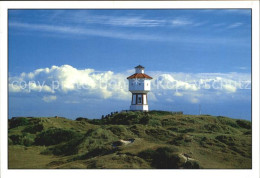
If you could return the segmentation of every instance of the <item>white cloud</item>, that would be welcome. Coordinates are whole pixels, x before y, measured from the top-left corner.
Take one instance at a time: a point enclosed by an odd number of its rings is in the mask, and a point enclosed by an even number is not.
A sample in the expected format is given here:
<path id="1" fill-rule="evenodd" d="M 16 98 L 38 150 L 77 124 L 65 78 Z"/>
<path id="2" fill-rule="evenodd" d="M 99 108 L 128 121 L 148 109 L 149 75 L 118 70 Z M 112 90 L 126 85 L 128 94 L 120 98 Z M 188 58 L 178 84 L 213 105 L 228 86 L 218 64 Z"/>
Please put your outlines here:
<path id="1" fill-rule="evenodd" d="M 191 103 L 199 103 L 199 100 L 196 98 L 192 98 L 191 101 Z"/>
<path id="2" fill-rule="evenodd" d="M 177 92 L 176 93 L 175 91 L 174 96 L 183 96 L 183 93 Z"/>
<path id="3" fill-rule="evenodd" d="M 63 65 L 59 67 L 55 66 L 50 67 L 52 68 L 38 69 L 33 72 L 27 73 L 23 73 L 18 77 L 10 77 L 9 82 L 9 92 L 35 92 L 54 93 L 59 92 L 65 94 L 69 92 L 79 92 L 86 96 L 90 95 L 105 99 L 109 98 L 122 99 L 127 99 L 130 94 L 127 90 L 126 75 L 119 74 L 115 74 L 111 71 L 97 72 L 93 69 L 86 69 L 80 70 L 73 67 L 69 65 Z"/>
<path id="4" fill-rule="evenodd" d="M 193 24 L 193 22 L 187 19 L 181 18 L 177 18 L 172 20 L 172 25 L 175 26 L 184 26 Z"/>
<path id="5" fill-rule="evenodd" d="M 201 36 L 196 36 L 188 37 L 173 35 L 171 37 L 163 35 L 157 35 L 153 33 L 135 33 L 131 31 L 123 30 L 117 31 L 119 30 L 113 30 L 91 29 L 87 27 L 81 27 L 77 26 L 77 27 L 70 25 L 65 26 L 44 24 L 35 24 L 15 22 L 10 22 L 9 25 L 11 27 L 22 29 L 21 28 L 29 30 L 47 32 L 45 33 L 50 33 L 50 31 L 52 35 L 61 35 L 68 34 L 84 36 L 95 36 L 111 38 L 129 40 L 137 40 L 163 42 L 174 42 L 183 43 L 206 44 L 210 44 L 214 45 L 218 44 L 229 45 L 248 45 L 245 42 L 246 39 L 230 38 L 212 38 Z M 175 25 L 187 25 L 192 22 L 187 21 L 183 20 L 174 20 Z"/>
<path id="6" fill-rule="evenodd" d="M 228 92 L 236 92 L 237 89 L 236 88 L 234 85 L 226 84 L 224 86 L 223 84 L 223 89 L 227 91 Z"/>
<path id="7" fill-rule="evenodd" d="M 57 99 L 57 97 L 53 95 L 49 96 L 45 96 L 41 99 L 46 102 L 51 102 Z"/>
<path id="8" fill-rule="evenodd" d="M 106 24 L 116 26 L 136 27 L 153 27 L 160 26 L 164 25 L 166 21 L 164 20 L 153 19 L 149 19 L 137 16 L 126 16 L 122 17 L 108 16 L 91 16 L 90 19 L 85 20 L 88 22 L 103 24 Z"/>
<path id="9" fill-rule="evenodd" d="M 130 71 L 126 71 L 122 73 L 115 73 L 112 71 L 101 71 L 97 72 L 96 70 L 87 68 L 85 69 L 78 69 L 68 65 L 64 65 L 60 66 L 53 66 L 49 68 L 41 68 L 31 72 L 26 73 L 22 73 L 18 76 L 9 77 L 9 93 L 23 93 L 26 95 L 37 92 L 39 96 L 42 96 L 44 101 L 48 102 L 54 100 L 54 95 L 61 95 L 67 103 L 71 103 L 80 102 L 84 100 L 96 99 L 100 99 L 131 100 L 131 94 L 128 90 L 128 85 L 127 76 L 131 75 Z M 157 71 L 156 72 L 148 71 L 147 74 L 153 77 L 151 84 L 151 91 L 148 95 L 148 100 L 154 102 L 166 100 L 171 96 L 173 100 L 178 99 L 183 99 L 193 103 L 199 102 L 203 99 L 211 100 L 214 97 L 228 97 L 235 94 L 239 97 L 243 89 L 251 89 L 251 75 L 244 73 L 168 73 Z M 72 95 L 79 99 L 73 100 L 66 98 Z"/>
<path id="10" fill-rule="evenodd" d="M 237 22 L 236 23 L 230 24 L 227 28 L 229 29 L 236 28 L 243 25 L 243 23 Z"/>

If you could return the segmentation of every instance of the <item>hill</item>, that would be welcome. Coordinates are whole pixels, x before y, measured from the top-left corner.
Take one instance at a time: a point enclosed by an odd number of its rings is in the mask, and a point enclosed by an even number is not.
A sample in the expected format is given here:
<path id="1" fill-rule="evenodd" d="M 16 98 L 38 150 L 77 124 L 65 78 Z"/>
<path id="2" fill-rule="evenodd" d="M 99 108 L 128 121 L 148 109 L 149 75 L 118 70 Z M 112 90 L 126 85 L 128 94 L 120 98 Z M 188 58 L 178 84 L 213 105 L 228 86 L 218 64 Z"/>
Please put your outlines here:
<path id="1" fill-rule="evenodd" d="M 10 169 L 15 168 L 82 168 L 88 169 L 95 168 L 167 168 L 171 169 L 178 168 L 241 168 L 252 169 L 252 145 L 251 122 L 219 116 L 201 115 L 187 115 L 179 114 L 163 111 L 149 111 L 148 113 L 138 112 L 130 112 L 112 113 L 100 119 L 77 118 L 76 120 L 71 120 L 59 117 L 44 118 L 26 117 L 18 117 L 8 120 L 8 166 Z"/>

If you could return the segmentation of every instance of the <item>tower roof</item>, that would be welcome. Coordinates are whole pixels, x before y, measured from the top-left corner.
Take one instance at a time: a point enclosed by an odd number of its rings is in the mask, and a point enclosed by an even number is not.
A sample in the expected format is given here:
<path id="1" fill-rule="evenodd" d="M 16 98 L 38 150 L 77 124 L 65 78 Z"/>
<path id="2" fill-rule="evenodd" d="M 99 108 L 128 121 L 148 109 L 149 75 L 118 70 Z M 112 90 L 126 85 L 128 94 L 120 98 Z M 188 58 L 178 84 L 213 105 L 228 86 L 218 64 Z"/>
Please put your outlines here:
<path id="1" fill-rule="evenodd" d="M 143 73 L 136 73 L 126 78 L 128 79 L 141 78 L 151 79 L 153 78 L 148 75 Z"/>
<path id="2" fill-rule="evenodd" d="M 134 68 L 143 68 L 144 70 L 144 67 L 140 65 L 139 65 Z"/>

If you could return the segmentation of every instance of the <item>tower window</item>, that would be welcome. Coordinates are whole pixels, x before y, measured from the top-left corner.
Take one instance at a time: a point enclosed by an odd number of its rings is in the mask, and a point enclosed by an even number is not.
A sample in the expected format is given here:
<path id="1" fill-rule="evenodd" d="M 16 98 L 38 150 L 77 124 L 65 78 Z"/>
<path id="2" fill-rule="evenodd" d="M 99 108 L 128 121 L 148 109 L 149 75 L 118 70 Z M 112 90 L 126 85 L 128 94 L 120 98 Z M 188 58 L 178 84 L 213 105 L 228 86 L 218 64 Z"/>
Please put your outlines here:
<path id="1" fill-rule="evenodd" d="M 137 104 L 142 104 L 142 95 L 138 95 L 137 100 Z"/>

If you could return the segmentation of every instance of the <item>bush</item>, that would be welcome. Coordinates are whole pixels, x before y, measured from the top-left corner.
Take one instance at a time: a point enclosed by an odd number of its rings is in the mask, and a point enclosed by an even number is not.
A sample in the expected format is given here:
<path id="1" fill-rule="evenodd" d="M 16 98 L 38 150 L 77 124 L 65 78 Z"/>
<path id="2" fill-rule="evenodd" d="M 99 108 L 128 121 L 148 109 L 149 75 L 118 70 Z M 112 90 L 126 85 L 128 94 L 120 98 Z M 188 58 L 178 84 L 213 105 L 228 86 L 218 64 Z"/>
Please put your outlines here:
<path id="1" fill-rule="evenodd" d="M 8 143 L 16 145 L 20 145 L 29 146 L 33 145 L 34 141 L 34 137 L 32 135 L 28 134 L 25 134 L 21 135 L 11 135 L 8 139 Z"/>
<path id="2" fill-rule="evenodd" d="M 22 142 L 24 146 L 30 146 L 34 144 L 34 139 L 30 137 L 24 136 L 26 137 L 24 137 Z"/>
<path id="3" fill-rule="evenodd" d="M 72 139 L 78 139 L 76 138 L 81 137 L 81 134 L 77 132 L 71 130 L 67 130 L 58 128 L 52 128 L 42 132 L 38 135 L 37 136 L 35 140 L 35 144 L 38 145 L 44 145 L 48 146 L 51 145 L 55 145 L 65 141 L 68 141 Z"/>
<path id="4" fill-rule="evenodd" d="M 112 146 L 101 146 L 97 147 L 93 149 L 83 156 L 85 159 L 91 158 L 96 156 L 100 156 L 108 154 L 110 154 L 116 151 L 116 149 L 113 149 Z"/>
<path id="5" fill-rule="evenodd" d="M 36 132 L 41 132 L 43 129 L 44 128 L 42 124 L 37 124 L 35 125 L 31 125 L 26 127 L 23 131 L 23 132 L 27 132 L 33 134 L 38 133 Z"/>
<path id="6" fill-rule="evenodd" d="M 188 128 L 186 129 L 181 130 L 178 132 L 185 133 L 194 132 L 196 130 L 192 128 Z"/>
<path id="7" fill-rule="evenodd" d="M 140 123 L 140 121 L 142 117 L 145 114 L 141 112 L 126 112 L 128 113 L 123 113 L 113 114 L 112 116 L 110 115 L 105 117 L 105 119 L 103 119 L 106 124 L 123 125 L 129 125 L 136 124 Z"/>
<path id="8" fill-rule="evenodd" d="M 230 126 L 236 128 L 238 128 L 238 125 L 234 119 L 224 118 L 226 117 L 221 116 L 217 116 L 217 119 L 221 124 Z"/>
<path id="9" fill-rule="evenodd" d="M 13 145 L 13 141 L 9 138 L 8 139 L 8 145 Z"/>
<path id="10" fill-rule="evenodd" d="M 251 122 L 244 120 L 237 120 L 236 123 L 241 127 L 247 129 L 251 129 Z"/>
<path id="11" fill-rule="evenodd" d="M 216 124 L 206 124 L 202 127 L 205 127 L 203 128 L 210 132 L 218 132 L 222 133 L 223 131 L 222 127 Z"/>
<path id="12" fill-rule="evenodd" d="M 177 149 L 175 149 L 167 147 L 161 147 L 155 150 L 155 151 L 150 149 L 143 151 L 138 154 L 138 156 L 150 162 L 153 167 L 160 169 L 167 169 L 176 168 L 180 168 L 182 164 L 181 161 L 180 157 L 176 154 L 173 153 L 177 151 Z"/>
<path id="13" fill-rule="evenodd" d="M 106 129 L 110 130 L 113 134 L 114 134 L 118 136 L 122 136 L 126 131 L 125 127 L 119 126 L 112 126 Z"/>
<path id="14" fill-rule="evenodd" d="M 84 137 L 82 136 L 80 137 L 78 137 L 69 141 L 64 144 L 61 144 L 49 149 L 48 149 L 47 153 L 50 152 L 54 154 L 55 155 L 66 155 L 64 156 L 70 155 L 77 154 L 79 150 L 78 146 L 80 145 L 78 144 L 81 144 Z"/>
<path id="15" fill-rule="evenodd" d="M 236 142 L 236 140 L 234 137 L 223 135 L 219 135 L 221 136 L 217 136 L 216 139 L 217 140 L 221 142 L 227 144 L 225 145 L 234 146 Z"/>
<path id="16" fill-rule="evenodd" d="M 18 145 L 22 144 L 22 135 L 11 135 L 9 138 L 11 139 L 13 144 L 15 145 L 19 144 Z"/>
<path id="17" fill-rule="evenodd" d="M 168 111 L 161 111 L 157 110 L 153 110 L 148 112 L 149 114 L 160 115 L 172 115 L 172 112 Z"/>
<path id="18" fill-rule="evenodd" d="M 162 126 L 162 125 L 159 119 L 151 118 L 150 120 L 149 118 L 147 125 L 155 127 Z"/>
<path id="19" fill-rule="evenodd" d="M 156 151 L 151 149 L 146 149 L 148 150 L 145 150 L 139 153 L 138 156 L 148 161 L 152 161 L 153 157 L 156 153 Z"/>
<path id="20" fill-rule="evenodd" d="M 176 136 L 170 141 L 167 143 L 172 144 L 178 146 L 182 145 L 186 145 L 187 143 L 192 141 L 192 139 L 189 135 L 185 134 L 181 134 L 177 136 Z"/>
<path id="21" fill-rule="evenodd" d="M 200 169 L 201 168 L 199 164 L 200 163 L 198 163 L 195 161 L 187 161 L 184 165 L 183 167 L 186 169 Z"/>
<path id="22" fill-rule="evenodd" d="M 9 122 L 9 127 L 10 129 L 20 126 L 28 125 L 29 124 L 29 120 L 27 118 L 21 117 L 16 117 L 12 118 Z"/>
<path id="23" fill-rule="evenodd" d="M 75 121 L 84 121 L 88 122 L 89 121 L 88 118 L 79 117 L 75 119 L 77 120 Z"/>
<path id="24" fill-rule="evenodd" d="M 145 132 L 149 137 L 150 135 L 151 140 L 152 139 L 168 140 L 170 138 L 175 137 L 175 136 L 171 131 L 160 128 L 155 128 L 153 129 L 146 129 Z"/>

